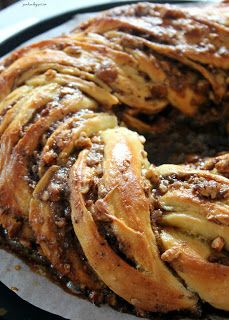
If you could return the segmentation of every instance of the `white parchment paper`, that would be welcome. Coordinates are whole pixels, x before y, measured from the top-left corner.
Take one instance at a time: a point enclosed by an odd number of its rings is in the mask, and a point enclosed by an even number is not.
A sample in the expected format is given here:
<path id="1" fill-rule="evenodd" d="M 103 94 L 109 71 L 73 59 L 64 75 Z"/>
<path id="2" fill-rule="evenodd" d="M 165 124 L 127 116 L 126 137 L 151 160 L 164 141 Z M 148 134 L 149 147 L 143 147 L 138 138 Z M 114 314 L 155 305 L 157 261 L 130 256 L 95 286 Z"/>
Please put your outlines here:
<path id="1" fill-rule="evenodd" d="M 103 306 L 99 308 L 87 301 L 76 297 L 66 292 L 57 285 L 49 280 L 45 277 L 36 273 L 32 272 L 30 268 L 23 261 L 11 254 L 1 249 L 0 250 L 0 281 L 5 284 L 9 288 L 15 288 L 19 289 L 16 293 L 23 299 L 42 309 L 63 317 L 67 319 L 76 320 L 133 320 L 138 319 L 134 316 L 120 313 L 107 306 Z M 86 14 L 76 15 L 73 19 L 30 40 L 24 43 L 23 46 L 33 42 L 54 37 L 71 30 L 79 23 L 95 15 L 95 13 L 88 13 Z M 20 271 L 14 268 L 20 264 Z M 222 318 L 214 317 L 209 319 L 216 320 Z"/>
<path id="2" fill-rule="evenodd" d="M 18 289 L 17 294 L 25 300 L 40 308 L 68 319 L 77 320 L 117 320 L 115 319 L 124 320 L 135 320 L 136 317 L 129 315 L 119 313 L 107 306 L 103 306 L 99 308 L 87 301 L 67 293 L 57 285 L 50 281 L 45 277 L 31 271 L 31 269 L 18 258 L 11 254 L 0 249 L 0 280 L 9 288 Z M 19 265 L 21 270 L 14 270 Z"/>

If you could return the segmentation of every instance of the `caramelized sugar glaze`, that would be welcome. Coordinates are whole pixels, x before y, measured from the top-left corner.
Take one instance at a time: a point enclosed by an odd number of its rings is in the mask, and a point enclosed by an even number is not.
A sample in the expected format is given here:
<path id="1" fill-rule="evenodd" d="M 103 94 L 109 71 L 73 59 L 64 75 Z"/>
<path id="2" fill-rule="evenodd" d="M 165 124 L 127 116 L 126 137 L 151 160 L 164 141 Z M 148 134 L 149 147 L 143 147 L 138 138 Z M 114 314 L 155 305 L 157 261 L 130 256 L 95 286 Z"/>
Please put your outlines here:
<path id="1" fill-rule="evenodd" d="M 63 283 L 96 304 L 107 303 L 119 310 L 150 317 L 156 313 L 165 318 L 167 313 L 181 315 L 185 313 L 197 317 L 208 312 L 229 312 L 229 210 L 228 101 L 229 37 L 227 4 L 219 4 L 208 10 L 198 9 L 183 10 L 172 6 L 140 3 L 109 10 L 84 23 L 68 35 L 40 42 L 16 51 L 1 62 L 0 85 L 1 140 L 0 151 L 0 223 L 2 230 L 2 245 L 43 265 Z"/>

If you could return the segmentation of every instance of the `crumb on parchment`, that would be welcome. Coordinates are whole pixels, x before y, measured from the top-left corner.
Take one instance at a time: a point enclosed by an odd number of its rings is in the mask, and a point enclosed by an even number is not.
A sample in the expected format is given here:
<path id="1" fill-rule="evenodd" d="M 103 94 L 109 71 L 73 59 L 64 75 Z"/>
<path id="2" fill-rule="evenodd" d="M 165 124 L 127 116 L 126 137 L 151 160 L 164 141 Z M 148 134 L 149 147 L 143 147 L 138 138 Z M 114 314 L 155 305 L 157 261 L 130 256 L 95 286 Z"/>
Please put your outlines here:
<path id="1" fill-rule="evenodd" d="M 17 271 L 21 270 L 21 266 L 18 264 L 16 265 L 15 266 L 15 270 Z"/>

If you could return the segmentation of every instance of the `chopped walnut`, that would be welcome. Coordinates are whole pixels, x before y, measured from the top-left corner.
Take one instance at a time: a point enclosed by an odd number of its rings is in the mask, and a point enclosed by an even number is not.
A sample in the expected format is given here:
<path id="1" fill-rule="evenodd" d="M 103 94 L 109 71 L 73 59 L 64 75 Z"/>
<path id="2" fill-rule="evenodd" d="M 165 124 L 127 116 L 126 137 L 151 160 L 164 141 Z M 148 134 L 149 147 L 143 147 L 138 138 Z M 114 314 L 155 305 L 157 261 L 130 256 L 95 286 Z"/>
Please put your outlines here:
<path id="1" fill-rule="evenodd" d="M 165 193 L 168 191 L 168 181 L 166 180 L 162 180 L 160 183 L 159 188 L 158 188 L 160 192 Z"/>
<path id="2" fill-rule="evenodd" d="M 109 84 L 110 83 L 114 82 L 118 76 L 118 73 L 115 66 L 110 63 L 109 61 L 105 61 L 104 63 L 100 65 L 100 66 L 96 72 L 97 77 L 103 81 Z"/>
<path id="3" fill-rule="evenodd" d="M 59 219 L 55 220 L 55 224 L 56 224 L 58 228 L 61 228 L 65 226 L 66 225 L 66 221 L 65 218 L 57 218 Z"/>
<path id="4" fill-rule="evenodd" d="M 151 221 L 154 222 L 158 222 L 158 220 L 160 220 L 163 214 L 162 210 L 160 209 L 155 209 L 157 210 L 152 210 L 151 215 Z"/>
<path id="5" fill-rule="evenodd" d="M 46 189 L 41 196 L 41 200 L 44 201 L 48 201 L 50 196 L 48 191 Z"/>
<path id="6" fill-rule="evenodd" d="M 49 195 L 49 199 L 50 201 L 54 201 L 55 202 L 60 200 L 61 193 L 63 190 L 63 185 L 62 185 L 59 183 L 58 182 L 52 181 L 50 185 L 48 186 L 47 190 Z"/>
<path id="7" fill-rule="evenodd" d="M 225 174 L 229 174 L 229 156 L 228 156 L 224 158 L 222 158 L 218 163 L 217 162 L 215 166 L 217 170 L 221 173 Z"/>
<path id="8" fill-rule="evenodd" d="M 99 189 L 98 190 L 98 194 L 99 198 L 103 198 L 107 195 L 108 191 L 100 179 Z"/>
<path id="9" fill-rule="evenodd" d="M 161 255 L 161 259 L 164 261 L 168 262 L 172 262 L 173 260 L 178 258 L 180 256 L 181 252 L 179 247 L 177 246 L 175 246 L 167 250 Z"/>
<path id="10" fill-rule="evenodd" d="M 195 191 L 202 196 L 213 199 L 216 199 L 218 196 L 221 190 L 220 191 L 220 186 L 216 181 L 212 180 L 209 181 L 205 180 L 200 180 L 199 178 L 199 182 L 197 179 L 197 182 L 194 186 L 194 191 Z"/>
<path id="11" fill-rule="evenodd" d="M 16 266 L 15 264 L 15 270 L 17 271 L 21 270 L 21 266 L 17 264 Z"/>
<path id="12" fill-rule="evenodd" d="M 211 247 L 214 249 L 219 252 L 222 251 L 223 248 L 225 244 L 225 240 L 221 237 L 220 236 L 216 237 L 213 241 L 212 240 Z"/>
<path id="13" fill-rule="evenodd" d="M 120 166 L 120 171 L 123 172 L 127 171 L 128 167 L 129 169 L 130 164 L 130 160 L 126 159 L 123 161 L 121 168 Z"/>
<path id="14" fill-rule="evenodd" d="M 156 172 L 153 165 L 151 165 L 148 169 L 145 174 L 146 178 L 150 180 L 154 185 L 158 185 L 160 182 L 160 177 Z"/>
<path id="15" fill-rule="evenodd" d="M 66 273 L 69 273 L 71 268 L 70 264 L 65 263 L 64 265 L 64 269 Z"/>
<path id="16" fill-rule="evenodd" d="M 76 90 L 72 88 L 68 87 L 63 87 L 65 88 L 62 88 L 60 92 L 60 96 L 61 98 L 65 96 L 66 95 L 70 95 L 74 94 Z"/>
<path id="17" fill-rule="evenodd" d="M 45 76 L 48 81 L 49 81 L 53 80 L 56 76 L 57 72 L 56 71 L 52 69 L 48 69 L 45 73 Z"/>
<path id="18" fill-rule="evenodd" d="M 63 149 L 69 142 L 70 137 L 71 139 L 71 135 L 69 131 L 67 130 L 65 130 L 60 133 L 62 134 L 57 135 L 56 140 L 56 146 L 61 149 Z"/>
<path id="19" fill-rule="evenodd" d="M 91 139 L 92 143 L 100 143 L 101 142 L 100 137 L 96 136 L 93 136 Z"/>
<path id="20" fill-rule="evenodd" d="M 88 192 L 90 188 L 89 183 L 85 183 L 81 185 L 80 190 L 81 193 L 84 194 L 88 193 Z"/>
<path id="21" fill-rule="evenodd" d="M 57 154 L 52 150 L 49 150 L 49 151 L 45 153 L 42 157 L 42 161 L 43 160 L 45 164 L 50 164 L 57 158 Z"/>
<path id="22" fill-rule="evenodd" d="M 89 153 L 89 154 L 87 158 L 87 165 L 90 167 L 94 166 L 99 164 L 102 158 L 101 154 L 100 154 L 96 152 L 93 152 Z"/>
<path id="23" fill-rule="evenodd" d="M 83 148 L 91 147 L 92 143 L 90 138 L 89 138 L 85 132 L 81 132 L 80 136 L 79 137 L 75 142 L 75 146 L 78 147 L 85 147 Z"/>

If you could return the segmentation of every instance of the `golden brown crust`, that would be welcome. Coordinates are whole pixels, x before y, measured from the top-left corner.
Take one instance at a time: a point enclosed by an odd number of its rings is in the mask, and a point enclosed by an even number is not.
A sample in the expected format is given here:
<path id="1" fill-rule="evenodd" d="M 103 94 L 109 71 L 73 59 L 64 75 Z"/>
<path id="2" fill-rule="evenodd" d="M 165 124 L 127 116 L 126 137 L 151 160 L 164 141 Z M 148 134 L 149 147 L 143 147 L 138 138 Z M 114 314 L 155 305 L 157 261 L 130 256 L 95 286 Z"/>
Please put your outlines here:
<path id="1" fill-rule="evenodd" d="M 165 251 L 162 255 L 163 260 L 168 261 L 185 282 L 189 288 L 198 293 L 201 299 L 220 309 L 229 310 L 229 302 L 227 293 L 229 286 L 229 267 L 227 262 L 228 258 L 229 240 L 229 229 L 228 225 L 229 221 L 229 180 L 218 174 L 214 174 L 204 170 L 196 170 L 187 166 L 165 165 L 155 168 L 155 174 L 160 176 L 160 184 L 166 186 L 158 197 L 158 201 L 163 212 L 163 214 L 158 222 L 162 225 L 161 230 L 161 239 L 163 247 Z"/>
<path id="2" fill-rule="evenodd" d="M 92 279 L 91 280 L 87 269 L 78 253 L 77 246 L 74 242 L 74 237 L 69 235 L 71 228 L 67 214 L 67 207 L 68 189 L 66 185 L 70 163 L 68 163 L 73 152 L 75 158 L 74 150 L 87 147 L 90 141 L 90 137 L 93 133 L 116 125 L 116 117 L 104 113 L 96 114 L 87 111 L 81 114 L 79 113 L 72 117 L 61 125 L 47 140 L 42 152 L 40 161 L 43 165 L 38 170 L 41 177 L 34 190 L 33 194 L 33 198 L 30 203 L 29 221 L 35 234 L 36 242 L 40 245 L 44 255 L 45 255 L 57 271 L 66 276 L 74 283 L 79 285 L 83 288 L 97 289 L 102 286 Z"/>
<path id="3" fill-rule="evenodd" d="M 111 10 L 104 14 L 102 18 L 95 18 L 83 25 L 82 29 L 88 32 L 93 32 L 101 34 L 111 42 L 118 43 L 125 51 L 133 53 L 134 58 L 138 60 L 140 68 L 153 80 L 159 74 L 164 75 L 157 80 L 157 86 L 160 79 L 168 92 L 164 94 L 164 98 L 175 107 L 190 115 L 194 114 L 200 106 L 206 103 L 206 98 L 207 83 L 211 84 L 216 100 L 223 99 L 227 92 L 226 75 L 222 69 L 228 70 L 229 60 L 227 49 L 229 32 L 228 28 L 221 25 L 202 18 L 198 19 L 195 17 L 186 13 L 179 9 L 174 10 L 172 6 L 152 5 L 140 3 L 140 4 L 119 8 Z M 199 87 L 205 86 L 205 90 L 195 90 L 191 84 L 195 81 L 193 78 L 193 71 L 200 76 L 200 80 Z M 146 62 L 142 53 L 142 47 L 146 47 L 150 54 Z M 179 62 L 186 65 L 187 71 L 185 75 L 179 67 Z M 182 77 L 182 84 L 178 82 Z M 169 59 L 173 60 L 172 66 Z M 218 75 L 215 78 L 215 71 Z M 140 48 L 140 53 L 136 50 Z M 174 60 L 178 62 L 174 64 Z M 182 95 L 180 90 L 182 87 Z"/>
<path id="4" fill-rule="evenodd" d="M 174 310 L 195 309 L 195 300 L 170 273 L 160 260 L 155 237 L 151 229 L 149 200 L 145 196 L 141 174 L 142 167 L 145 161 L 142 155 L 143 148 L 136 133 L 131 132 L 124 128 L 107 130 L 103 133 L 104 149 L 103 175 L 101 179 L 102 186 L 98 185 L 99 189 L 106 190 L 103 198 L 97 200 L 93 205 L 104 208 L 106 217 L 111 220 L 111 228 L 118 241 L 124 244 L 124 254 L 135 262 L 136 267 L 130 266 L 114 252 L 107 242 L 105 237 L 98 232 L 96 224 L 90 212 L 86 207 L 85 199 L 81 190 L 88 178 L 90 167 L 87 167 L 87 151 L 80 154 L 79 159 L 72 168 L 70 179 L 72 222 L 77 236 L 81 244 L 89 263 L 105 284 L 117 294 L 138 308 L 149 311 L 156 311 L 165 312 Z M 93 240 L 93 246 L 90 245 Z"/>
<path id="5" fill-rule="evenodd" d="M 196 246 L 193 251 L 192 244 L 193 240 L 174 231 L 175 236 L 173 239 L 173 229 L 171 233 L 166 231 L 162 231 L 162 239 L 165 249 L 175 248 L 180 251 L 178 255 L 171 263 L 174 268 L 187 284 L 194 292 L 198 292 L 199 297 L 217 308 L 229 311 L 228 303 L 229 304 L 227 292 L 229 288 L 229 267 L 221 264 L 208 262 L 205 257 L 202 256 L 202 252 L 199 253 L 197 247 L 201 247 L 201 241 L 196 240 Z"/>

